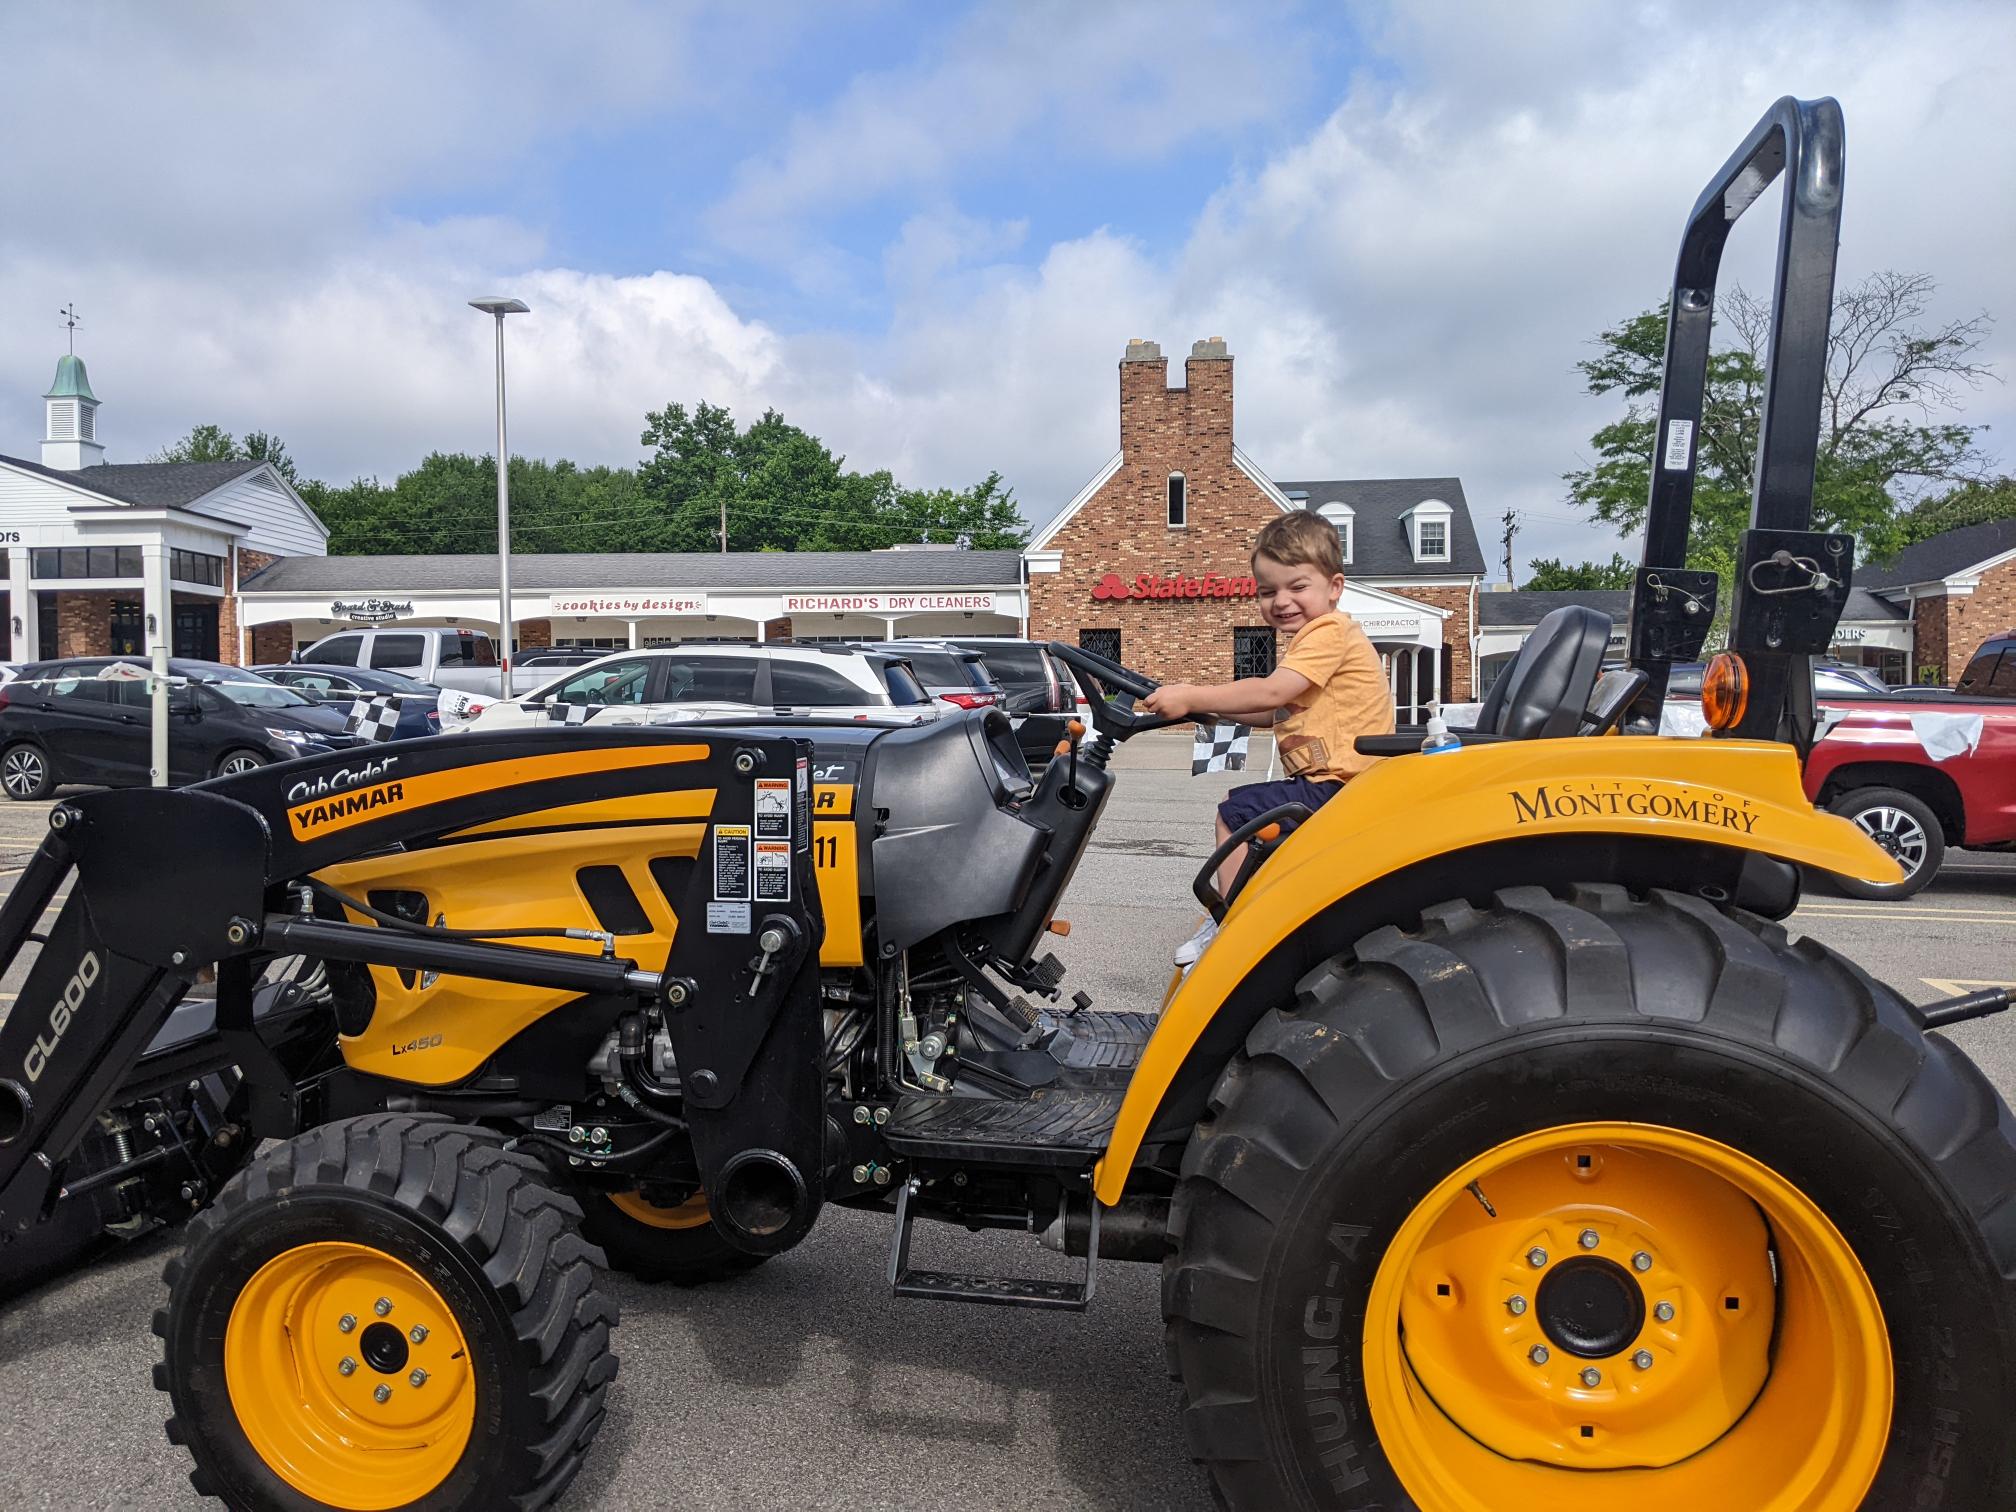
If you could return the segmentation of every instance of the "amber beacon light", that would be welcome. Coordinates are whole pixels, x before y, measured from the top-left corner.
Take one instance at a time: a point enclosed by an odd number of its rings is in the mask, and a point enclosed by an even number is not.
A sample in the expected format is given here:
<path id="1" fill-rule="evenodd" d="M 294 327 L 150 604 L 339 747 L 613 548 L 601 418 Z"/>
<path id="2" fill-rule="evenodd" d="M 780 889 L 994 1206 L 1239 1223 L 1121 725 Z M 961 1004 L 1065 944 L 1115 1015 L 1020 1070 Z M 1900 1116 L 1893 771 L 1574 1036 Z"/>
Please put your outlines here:
<path id="1" fill-rule="evenodd" d="M 1709 662 L 1703 677 L 1701 698 L 1706 723 L 1715 730 L 1725 730 L 1735 727 L 1745 714 L 1749 692 L 1749 678 L 1746 666 L 1739 655 L 1723 651 Z"/>

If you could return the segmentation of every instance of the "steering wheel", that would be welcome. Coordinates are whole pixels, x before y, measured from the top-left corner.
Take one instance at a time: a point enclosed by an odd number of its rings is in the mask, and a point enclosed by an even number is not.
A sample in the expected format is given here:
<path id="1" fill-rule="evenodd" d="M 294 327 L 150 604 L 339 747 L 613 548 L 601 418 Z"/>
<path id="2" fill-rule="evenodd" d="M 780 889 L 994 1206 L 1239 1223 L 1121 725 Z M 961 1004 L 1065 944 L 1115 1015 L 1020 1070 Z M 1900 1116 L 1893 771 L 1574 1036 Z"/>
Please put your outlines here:
<path id="1" fill-rule="evenodd" d="M 1045 647 L 1051 655 L 1069 668 L 1085 693 L 1090 721 L 1100 734 L 1121 742 L 1137 734 L 1188 722 L 1190 717 L 1169 717 L 1137 713 L 1134 701 L 1154 691 L 1160 684 L 1100 655 L 1063 642 L 1051 641 Z"/>

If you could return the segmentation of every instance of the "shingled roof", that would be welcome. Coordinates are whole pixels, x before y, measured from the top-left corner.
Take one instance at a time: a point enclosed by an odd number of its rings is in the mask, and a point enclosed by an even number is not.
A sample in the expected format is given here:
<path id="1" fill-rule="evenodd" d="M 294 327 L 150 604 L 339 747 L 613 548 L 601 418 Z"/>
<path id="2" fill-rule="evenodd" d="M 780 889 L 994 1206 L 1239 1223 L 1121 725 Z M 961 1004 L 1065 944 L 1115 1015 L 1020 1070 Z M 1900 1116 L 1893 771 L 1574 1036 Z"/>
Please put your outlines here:
<path id="1" fill-rule="evenodd" d="M 1856 567 L 1855 580 L 1859 586 L 1875 589 L 1900 588 L 1910 584 L 1942 580 L 1957 575 L 1982 562 L 2016 549 L 2016 519 L 2002 519 L 1948 530 L 1904 549 L 1886 563 Z"/>
<path id="2" fill-rule="evenodd" d="M 100 464 L 76 470 L 56 469 L 15 457 L 0 456 L 0 462 L 121 503 L 150 508 L 176 508 L 185 506 L 264 464 L 256 460 L 113 464 Z"/>
<path id="3" fill-rule="evenodd" d="M 675 588 L 844 590 L 849 589 L 1007 587 L 1020 583 L 1020 557 L 1016 551 L 921 550 L 858 552 L 609 553 L 513 553 L 513 584 L 532 591 Z M 499 567 L 495 554 L 304 556 L 281 559 L 243 582 L 243 591 L 300 593 L 495 589 Z"/>
<path id="4" fill-rule="evenodd" d="M 1346 566 L 1347 574 L 1371 577 L 1431 576 L 1436 577 L 1483 576 L 1485 563 L 1460 479 L 1452 477 L 1279 481 L 1275 485 L 1299 506 L 1315 510 L 1330 502 L 1343 502 L 1353 509 L 1352 559 Z M 1436 499 L 1451 506 L 1450 557 L 1447 561 L 1417 561 L 1413 555 L 1403 517 L 1415 505 Z"/>

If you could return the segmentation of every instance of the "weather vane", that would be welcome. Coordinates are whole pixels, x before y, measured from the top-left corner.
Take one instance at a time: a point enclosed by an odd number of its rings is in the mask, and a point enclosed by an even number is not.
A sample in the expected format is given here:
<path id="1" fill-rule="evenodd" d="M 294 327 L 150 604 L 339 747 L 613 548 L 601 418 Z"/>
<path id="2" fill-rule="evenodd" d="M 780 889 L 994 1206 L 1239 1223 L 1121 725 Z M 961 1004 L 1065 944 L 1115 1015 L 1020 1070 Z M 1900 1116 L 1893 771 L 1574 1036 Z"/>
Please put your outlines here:
<path id="1" fill-rule="evenodd" d="M 69 346 L 70 354 L 74 356 L 74 331 L 81 322 L 76 314 L 73 301 L 58 311 L 64 318 L 63 323 L 69 333 Z"/>

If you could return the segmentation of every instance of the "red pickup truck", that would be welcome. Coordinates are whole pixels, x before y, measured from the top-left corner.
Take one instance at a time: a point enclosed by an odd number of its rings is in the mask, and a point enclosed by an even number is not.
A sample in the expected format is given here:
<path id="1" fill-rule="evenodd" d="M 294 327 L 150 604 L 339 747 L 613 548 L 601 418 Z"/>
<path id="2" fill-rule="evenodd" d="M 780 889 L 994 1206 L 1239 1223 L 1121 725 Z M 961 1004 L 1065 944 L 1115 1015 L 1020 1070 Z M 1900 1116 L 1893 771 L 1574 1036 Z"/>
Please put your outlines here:
<path id="1" fill-rule="evenodd" d="M 1995 687 L 1992 677 L 1972 664 L 1958 691 L 1907 689 L 1865 697 L 1821 694 L 1819 704 L 1824 731 L 1803 768 L 1806 792 L 1815 803 L 1855 821 L 1903 863 L 1908 874 L 1899 884 L 1877 885 L 1841 880 L 1838 884 L 1855 897 L 1895 900 L 1913 895 L 1934 877 L 1947 848 L 2000 849 L 2016 847 L 2016 698 L 1972 692 Z M 2000 641 L 1991 641 L 1974 660 L 1986 654 L 2002 655 Z M 2008 653 L 2016 676 L 2016 641 Z"/>

